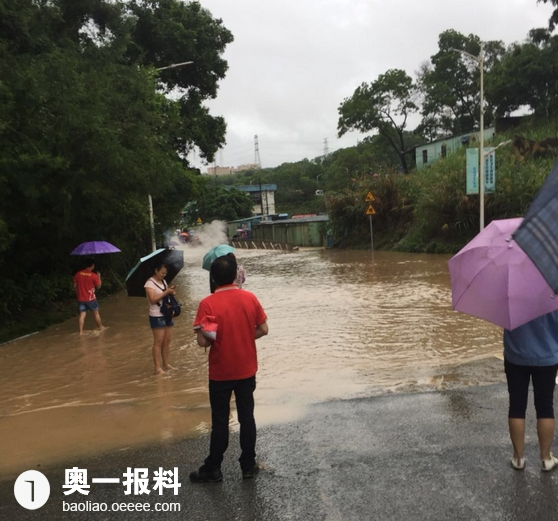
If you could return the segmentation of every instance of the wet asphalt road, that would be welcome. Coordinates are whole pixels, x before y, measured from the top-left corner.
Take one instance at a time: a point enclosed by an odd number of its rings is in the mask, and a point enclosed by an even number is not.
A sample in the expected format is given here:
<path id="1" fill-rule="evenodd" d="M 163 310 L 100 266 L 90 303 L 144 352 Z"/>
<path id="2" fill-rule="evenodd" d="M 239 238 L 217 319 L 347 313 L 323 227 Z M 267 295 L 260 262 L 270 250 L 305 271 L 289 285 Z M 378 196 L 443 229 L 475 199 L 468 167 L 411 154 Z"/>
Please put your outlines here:
<path id="1" fill-rule="evenodd" d="M 201 463 L 208 446 L 208 436 L 138 450 L 121 452 L 87 460 L 72 461 L 60 467 L 35 467 L 44 472 L 51 484 L 51 496 L 46 505 L 35 511 L 23 510 L 12 496 L 14 477 L 0 479 L 0 520 L 58 520 L 75 519 L 124 521 L 145 519 L 198 521 L 251 520 L 273 521 L 278 520 L 358 520 L 549 521 L 558 519 L 558 473 L 541 473 L 539 466 L 534 416 L 530 402 L 526 443 L 527 466 L 524 472 L 514 471 L 509 465 L 511 450 L 507 430 L 507 391 L 503 384 L 441 392 L 387 396 L 323 403 L 312 406 L 305 417 L 293 423 L 268 426 L 259 430 L 258 455 L 266 467 L 253 481 L 242 481 L 236 458 L 239 454 L 237 434 L 233 434 L 223 467 L 224 481 L 218 484 L 196 485 L 189 483 L 187 475 Z M 64 467 L 87 468 L 90 477 L 119 477 L 128 467 L 167 468 L 177 466 L 182 487 L 177 497 L 167 490 L 163 496 L 124 496 L 122 484 L 94 484 L 89 496 L 63 496 Z M 72 513 L 61 511 L 64 500 L 114 503 L 119 502 L 180 503 L 181 513 L 93 512 Z"/>

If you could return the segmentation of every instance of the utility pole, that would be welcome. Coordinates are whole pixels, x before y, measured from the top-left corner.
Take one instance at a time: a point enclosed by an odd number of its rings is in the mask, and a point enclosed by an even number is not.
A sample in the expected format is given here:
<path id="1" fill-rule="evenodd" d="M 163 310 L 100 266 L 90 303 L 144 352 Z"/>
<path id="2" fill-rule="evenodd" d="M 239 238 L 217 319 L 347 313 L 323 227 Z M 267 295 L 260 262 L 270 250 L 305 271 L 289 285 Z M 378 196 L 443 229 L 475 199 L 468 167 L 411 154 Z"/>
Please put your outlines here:
<path id="1" fill-rule="evenodd" d="M 258 135 L 255 135 L 254 137 L 255 157 L 254 162 L 257 166 L 257 168 L 261 168 L 261 163 L 259 151 L 258 139 Z"/>
<path id="2" fill-rule="evenodd" d="M 150 223 L 151 239 L 152 247 L 152 251 L 156 250 L 155 230 L 154 223 L 154 219 L 153 208 L 152 197 L 149 193 L 148 196 L 148 201 L 149 211 Z"/>
<path id="3" fill-rule="evenodd" d="M 328 138 L 324 138 L 324 149 L 323 153 L 324 159 L 329 153 L 328 142 Z"/>
<path id="4" fill-rule="evenodd" d="M 484 191 L 485 186 L 484 171 L 485 160 L 484 147 L 484 67 L 484 54 L 482 45 L 481 44 L 479 55 L 475 56 L 463 50 L 452 48 L 450 50 L 460 53 L 478 63 L 480 74 L 480 121 L 479 144 L 479 192 L 480 200 L 479 204 L 480 208 L 479 214 L 480 228 L 481 232 L 484 228 Z"/>
<path id="5" fill-rule="evenodd" d="M 261 179 L 261 175 L 259 178 L 259 184 L 260 202 L 261 212 L 262 216 L 264 215 L 263 202 L 262 184 Z"/>

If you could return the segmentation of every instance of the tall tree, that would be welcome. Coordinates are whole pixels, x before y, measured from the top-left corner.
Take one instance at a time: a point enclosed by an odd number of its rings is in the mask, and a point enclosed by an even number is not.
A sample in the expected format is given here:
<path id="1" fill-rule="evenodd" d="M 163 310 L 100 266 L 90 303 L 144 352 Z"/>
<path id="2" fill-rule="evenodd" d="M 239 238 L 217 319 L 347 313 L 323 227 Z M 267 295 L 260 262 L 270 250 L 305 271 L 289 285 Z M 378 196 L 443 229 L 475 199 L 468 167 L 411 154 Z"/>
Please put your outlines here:
<path id="1" fill-rule="evenodd" d="M 534 29 L 529 32 L 527 41 L 510 45 L 502 61 L 495 66 L 487 79 L 487 97 L 496 108 L 497 115 L 504 116 L 523 106 L 529 106 L 537 117 L 550 118 L 558 113 L 558 36 L 552 35 L 548 29 Z"/>
<path id="2" fill-rule="evenodd" d="M 557 7 L 556 8 L 553 12 L 549 20 L 549 27 L 550 31 L 553 31 L 558 24 L 558 0 L 537 0 L 537 3 L 549 3 L 555 7 Z"/>
<path id="3" fill-rule="evenodd" d="M 390 69 L 371 83 L 363 83 L 358 87 L 350 98 L 346 98 L 339 108 L 338 133 L 339 137 L 351 130 L 357 130 L 364 133 L 370 132 L 375 130 L 384 137 L 396 153 L 404 173 L 409 170 L 406 154 L 405 132 L 409 115 L 419 110 L 414 100 L 415 88 L 412 78 L 401 69 Z"/>
<path id="4" fill-rule="evenodd" d="M 181 154 L 187 155 L 194 146 L 198 147 L 201 156 L 211 162 L 217 150 L 225 144 L 226 125 L 223 118 L 211 116 L 208 109 L 202 103 L 217 96 L 218 82 L 225 77 L 228 66 L 222 55 L 227 45 L 233 41 L 233 34 L 224 27 L 221 19 L 216 19 L 196 1 L 187 3 L 180 0 L 129 0 L 127 6 L 135 21 L 131 36 L 132 40 L 127 52 L 129 60 L 134 63 L 160 68 L 189 61 L 194 63 L 160 71 L 161 86 L 166 91 L 179 96 L 181 118 L 184 123 L 177 131 L 176 145 Z"/>
<path id="5" fill-rule="evenodd" d="M 479 56 L 482 44 L 483 48 L 485 72 L 489 72 L 494 65 L 499 62 L 505 51 L 503 43 L 498 41 L 483 42 L 475 35 L 466 36 L 454 30 L 447 30 L 440 34 L 438 42 L 439 51 L 431 57 L 431 62 L 423 65 L 419 74 L 418 85 L 423 98 L 422 113 L 423 119 L 417 131 L 431 138 L 466 133 L 480 126 L 480 70 L 478 61 L 468 57 L 465 53 L 475 57 Z M 493 116 L 492 106 L 488 104 L 485 108 L 485 125 L 490 124 Z"/>
<path id="6" fill-rule="evenodd" d="M 188 168 L 185 153 L 196 144 L 208 158 L 224 142 L 225 124 L 222 118 L 213 118 L 202 103 L 217 93 L 217 85 L 228 67 L 221 57 L 225 45 L 233 39 L 229 31 L 196 3 L 186 5 L 176 0 L 142 2 L 103 0 L 0 0 L 0 189 L 3 201 L 0 210 L 0 266 L 6 274 L 0 280 L 0 325 L 10 318 L 10 312 L 27 301 L 39 306 L 50 302 L 68 289 L 69 253 L 80 241 L 106 239 L 118 245 L 123 252 L 118 258 L 120 271 L 149 249 L 148 193 L 153 196 L 158 234 L 171 227 L 185 203 L 199 194 L 199 173 Z M 163 17 L 170 36 L 165 40 L 162 24 L 157 40 L 141 39 L 140 22 L 150 17 Z M 158 67 L 171 64 L 155 62 L 155 55 L 171 61 L 196 61 L 194 70 L 156 71 Z M 163 42 L 171 51 L 165 56 Z M 172 90 L 179 96 L 165 97 Z"/>

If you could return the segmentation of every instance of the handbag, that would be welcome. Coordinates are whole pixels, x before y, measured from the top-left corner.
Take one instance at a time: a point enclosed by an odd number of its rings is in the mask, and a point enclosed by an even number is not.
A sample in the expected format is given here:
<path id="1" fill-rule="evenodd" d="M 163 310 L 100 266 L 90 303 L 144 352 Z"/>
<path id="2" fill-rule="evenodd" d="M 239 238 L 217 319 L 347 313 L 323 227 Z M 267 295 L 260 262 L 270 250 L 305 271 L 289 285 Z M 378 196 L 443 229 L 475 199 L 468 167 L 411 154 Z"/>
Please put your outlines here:
<path id="1" fill-rule="evenodd" d="M 181 311 L 181 305 L 176 299 L 173 295 L 167 295 L 158 302 L 161 312 L 166 320 L 168 321 L 180 315 Z M 164 287 L 162 288 L 153 281 L 156 287 L 164 291 L 168 288 L 167 287 L 166 283 L 163 279 Z"/>

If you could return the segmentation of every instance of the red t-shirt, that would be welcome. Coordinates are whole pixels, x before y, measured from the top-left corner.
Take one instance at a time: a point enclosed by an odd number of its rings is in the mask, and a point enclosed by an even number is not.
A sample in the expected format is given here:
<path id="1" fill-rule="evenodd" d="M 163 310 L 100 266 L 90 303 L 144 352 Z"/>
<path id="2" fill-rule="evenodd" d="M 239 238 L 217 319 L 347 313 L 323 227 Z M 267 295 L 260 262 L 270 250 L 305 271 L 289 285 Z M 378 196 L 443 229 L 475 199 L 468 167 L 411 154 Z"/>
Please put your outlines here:
<path id="1" fill-rule="evenodd" d="M 217 336 L 210 349 L 209 356 L 209 379 L 219 381 L 244 379 L 254 376 L 257 371 L 257 359 L 256 344 L 254 336 L 255 328 L 265 322 L 267 318 L 263 309 L 255 295 L 250 292 L 240 289 L 234 284 L 218 288 L 213 294 L 205 298 L 200 302 L 194 324 L 194 329 L 199 329 L 202 319 L 206 316 L 214 316 L 218 326 Z"/>
<path id="2" fill-rule="evenodd" d="M 96 273 L 86 269 L 76 273 L 73 278 L 73 283 L 76 284 L 77 290 L 77 298 L 78 302 L 88 302 L 96 300 L 95 288 L 101 286 L 100 280 Z"/>

